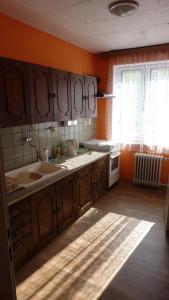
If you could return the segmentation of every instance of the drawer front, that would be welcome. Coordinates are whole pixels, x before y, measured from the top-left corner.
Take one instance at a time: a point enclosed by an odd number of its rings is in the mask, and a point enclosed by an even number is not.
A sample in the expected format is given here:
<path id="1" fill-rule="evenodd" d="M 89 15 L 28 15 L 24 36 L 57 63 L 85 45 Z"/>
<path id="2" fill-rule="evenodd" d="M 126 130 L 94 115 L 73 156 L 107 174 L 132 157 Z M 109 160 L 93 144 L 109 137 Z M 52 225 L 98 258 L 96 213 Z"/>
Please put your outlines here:
<path id="1" fill-rule="evenodd" d="M 10 219 L 11 221 L 14 217 L 15 218 L 20 215 L 27 211 L 29 211 L 30 207 L 29 209 L 29 203 L 28 199 L 24 199 L 26 200 L 23 200 L 18 203 L 11 206 L 10 205 L 9 211 Z"/>
<path id="2" fill-rule="evenodd" d="M 16 216 L 18 217 L 12 219 L 11 222 L 11 231 L 12 233 L 16 231 L 14 230 L 16 230 L 25 225 L 31 222 L 30 218 L 30 214 L 29 211 L 26 212 L 21 215 Z"/>
<path id="3" fill-rule="evenodd" d="M 29 223 L 27 224 L 26 224 L 21 227 L 20 227 L 11 233 L 12 239 L 12 243 L 14 244 L 19 241 L 26 237 L 27 235 L 31 234 L 32 228 L 31 229 L 31 224 Z"/>
<path id="4" fill-rule="evenodd" d="M 107 157 L 104 157 L 94 163 L 94 166 L 95 168 L 100 167 L 105 163 L 107 162 L 108 164 L 109 156 L 105 156 Z"/>
<path id="5" fill-rule="evenodd" d="M 27 236 L 18 242 L 13 245 L 13 252 L 15 268 L 16 270 L 22 265 L 29 260 L 31 256 L 32 244 L 32 237 L 33 236 L 29 235 Z"/>
<path id="6" fill-rule="evenodd" d="M 87 166 L 83 168 L 76 172 L 76 177 L 80 177 L 78 176 L 82 177 L 91 172 L 93 168 L 93 165 L 89 165 L 91 166 Z"/>

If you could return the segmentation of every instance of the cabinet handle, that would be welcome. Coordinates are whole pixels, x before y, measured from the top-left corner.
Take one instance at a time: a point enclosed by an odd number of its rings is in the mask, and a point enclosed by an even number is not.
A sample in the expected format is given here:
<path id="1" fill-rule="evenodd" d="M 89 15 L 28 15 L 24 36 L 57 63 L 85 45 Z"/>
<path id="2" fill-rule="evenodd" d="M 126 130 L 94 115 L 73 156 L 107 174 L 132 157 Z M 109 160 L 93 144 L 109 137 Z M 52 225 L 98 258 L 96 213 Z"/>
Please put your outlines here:
<path id="1" fill-rule="evenodd" d="M 57 208 L 53 210 L 53 214 L 57 214 L 60 210 L 59 206 L 58 208 Z"/>
<path id="2" fill-rule="evenodd" d="M 50 93 L 48 95 L 50 99 L 54 98 L 51 96 L 54 94 Z"/>
<path id="3" fill-rule="evenodd" d="M 56 98 L 56 94 L 54 93 L 49 93 L 48 96 L 50 100 L 52 100 Z"/>

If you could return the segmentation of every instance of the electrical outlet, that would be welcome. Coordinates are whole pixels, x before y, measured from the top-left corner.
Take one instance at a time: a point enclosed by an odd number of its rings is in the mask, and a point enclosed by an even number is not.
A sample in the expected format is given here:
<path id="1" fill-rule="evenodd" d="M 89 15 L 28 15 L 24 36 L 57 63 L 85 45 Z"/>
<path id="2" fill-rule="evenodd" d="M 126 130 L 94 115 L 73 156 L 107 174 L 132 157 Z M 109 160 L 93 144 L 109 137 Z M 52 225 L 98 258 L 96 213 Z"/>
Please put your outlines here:
<path id="1" fill-rule="evenodd" d="M 88 125 L 91 125 L 91 119 L 88 119 Z"/>

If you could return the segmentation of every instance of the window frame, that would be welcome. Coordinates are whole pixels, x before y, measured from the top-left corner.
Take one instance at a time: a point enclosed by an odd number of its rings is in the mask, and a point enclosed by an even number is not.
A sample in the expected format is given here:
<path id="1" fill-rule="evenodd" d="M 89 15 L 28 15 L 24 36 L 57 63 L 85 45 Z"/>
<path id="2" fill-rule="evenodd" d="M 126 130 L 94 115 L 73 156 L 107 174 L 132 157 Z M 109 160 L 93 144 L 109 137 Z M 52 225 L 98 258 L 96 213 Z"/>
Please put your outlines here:
<path id="1" fill-rule="evenodd" d="M 142 79 L 142 86 L 141 107 L 141 112 L 140 121 L 143 125 L 145 102 L 148 94 L 149 84 L 151 80 L 151 73 L 153 69 L 163 68 L 165 69 L 169 69 L 169 60 L 164 60 L 160 61 L 155 61 L 139 63 L 126 64 L 114 65 L 113 68 L 113 93 L 118 100 L 118 91 L 117 91 L 119 86 L 122 82 L 122 74 L 124 71 L 128 71 L 141 70 L 143 78 Z M 142 135 L 139 135 L 139 132 L 137 137 L 133 137 L 131 142 L 129 140 L 129 144 L 135 145 L 144 144 L 144 132 L 142 132 Z M 113 125 L 112 127 L 112 138 L 113 136 Z M 112 119 L 112 126 L 113 124 L 113 117 Z"/>

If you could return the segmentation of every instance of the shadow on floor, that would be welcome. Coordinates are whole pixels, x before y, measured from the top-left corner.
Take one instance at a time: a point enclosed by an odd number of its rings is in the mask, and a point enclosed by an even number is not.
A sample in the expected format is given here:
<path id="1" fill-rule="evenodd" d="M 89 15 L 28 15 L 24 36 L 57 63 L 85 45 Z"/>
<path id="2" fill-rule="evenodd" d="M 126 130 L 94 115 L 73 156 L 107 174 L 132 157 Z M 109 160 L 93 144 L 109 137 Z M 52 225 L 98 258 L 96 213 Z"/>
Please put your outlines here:
<path id="1" fill-rule="evenodd" d="M 163 217 L 164 201 L 163 196 L 158 198 L 156 194 L 150 196 L 144 192 L 134 188 L 121 188 L 121 185 L 117 185 L 114 189 L 109 191 L 101 200 L 65 232 L 58 238 L 53 241 L 21 270 L 17 273 L 17 289 L 18 299 L 26 300 L 37 299 L 55 299 L 59 300 L 70 299 L 107 299 L 120 300 L 137 299 L 149 299 L 152 294 L 155 298 L 150 298 L 153 300 L 160 299 L 166 299 L 167 288 L 169 289 L 167 278 L 169 278 L 168 241 L 164 233 L 164 227 L 162 224 Z M 160 291 L 164 298 L 157 298 L 155 294 L 160 295 Z M 156 285 L 153 291 L 153 284 Z"/>
<path id="2" fill-rule="evenodd" d="M 169 300 L 169 236 L 165 234 L 163 225 L 155 224 L 147 235 L 117 274 L 111 281 L 102 294 L 99 298 L 99 300 L 149 300 Z"/>

